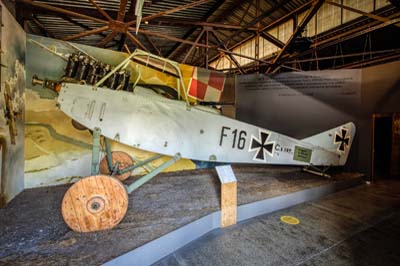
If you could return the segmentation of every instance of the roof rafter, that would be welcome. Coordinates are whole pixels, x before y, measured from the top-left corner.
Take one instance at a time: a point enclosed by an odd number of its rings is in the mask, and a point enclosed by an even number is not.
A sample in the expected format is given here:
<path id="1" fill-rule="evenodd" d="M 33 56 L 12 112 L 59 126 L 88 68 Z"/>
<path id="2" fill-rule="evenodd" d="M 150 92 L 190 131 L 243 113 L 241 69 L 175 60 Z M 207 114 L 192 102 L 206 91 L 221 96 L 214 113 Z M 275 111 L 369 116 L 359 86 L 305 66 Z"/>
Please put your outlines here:
<path id="1" fill-rule="evenodd" d="M 330 1 L 326 1 L 326 3 L 331 5 L 345 9 L 350 11 L 354 13 L 360 14 L 367 17 L 383 22 L 386 22 L 390 20 L 390 19 L 383 17 L 370 13 L 365 12 L 348 6 Z M 394 26 L 400 27 L 400 24 L 398 24 Z"/>
<path id="2" fill-rule="evenodd" d="M 110 33 L 104 38 L 99 42 L 97 46 L 100 47 L 105 47 L 110 41 L 114 39 L 114 38 L 117 34 L 117 32 L 115 31 L 113 31 Z"/>
<path id="3" fill-rule="evenodd" d="M 273 59 L 272 64 L 267 70 L 266 73 L 269 73 L 275 70 L 277 62 L 281 59 L 282 55 L 285 54 L 290 47 L 293 43 L 296 38 L 302 33 L 305 27 L 312 18 L 316 13 L 325 1 L 326 0 L 318 0 L 314 2 L 312 7 L 297 27 L 285 45 L 279 52 L 277 56 Z"/>
<path id="4" fill-rule="evenodd" d="M 68 41 L 78 39 L 83 37 L 100 33 L 109 29 L 109 26 L 107 25 L 102 27 L 101 27 L 90 30 L 75 34 L 65 37 L 61 40 Z"/>
<path id="5" fill-rule="evenodd" d="M 245 72 L 242 68 L 239 63 L 236 59 L 232 54 L 228 53 L 228 56 L 229 58 L 238 69 L 240 72 L 240 73 L 244 74 Z M 217 35 L 213 32 L 212 33 L 213 36 L 220 45 L 224 50 L 228 50 L 227 48 Z"/>
<path id="6" fill-rule="evenodd" d="M 98 45 L 100 47 L 105 47 L 119 32 L 123 32 L 125 31 L 123 23 L 122 23 L 125 17 L 125 13 L 127 2 L 127 0 L 121 0 L 120 3 L 119 8 L 119 12 L 118 10 L 116 21 L 121 23 L 116 23 L 115 20 L 110 17 L 109 18 L 109 28 L 113 31 L 103 39 Z M 98 10 L 102 10 L 100 7 Z M 89 0 L 93 2 L 95 1 L 91 0 Z"/>
<path id="7" fill-rule="evenodd" d="M 182 62 L 183 63 L 185 63 L 189 56 L 191 54 L 193 50 L 196 46 L 193 44 L 190 48 L 188 52 L 186 54 Z M 205 31 L 205 29 L 202 29 L 200 33 L 197 37 L 195 41 L 195 44 L 199 43 L 199 42 Z"/>
<path id="8" fill-rule="evenodd" d="M 263 13 L 262 14 L 251 21 L 244 26 L 244 29 L 239 30 L 230 35 L 231 36 L 227 38 L 229 39 L 224 40 L 225 44 L 233 38 L 239 34 L 244 32 L 247 29 L 255 25 L 259 22 L 260 22 L 268 16 L 270 15 L 281 8 L 283 6 L 289 2 L 291 0 L 281 0 L 281 1 L 276 3 L 273 7 Z"/>
<path id="9" fill-rule="evenodd" d="M 379 21 L 373 21 L 369 23 L 361 25 L 357 27 L 347 31 L 340 34 L 332 34 L 331 33 L 332 37 L 323 39 L 317 42 L 313 43 L 309 49 L 303 52 L 292 55 L 286 54 L 282 56 L 285 60 L 281 65 L 283 68 L 285 63 L 293 62 L 299 58 L 309 55 L 319 50 L 323 50 L 335 45 L 345 42 L 386 27 L 400 23 L 400 11 L 388 16 L 389 21 L 383 23 L 379 23 Z M 273 59 L 273 57 L 270 59 L 269 60 Z M 312 59 L 312 61 L 316 59 Z"/>
<path id="10" fill-rule="evenodd" d="M 152 24 L 157 25 L 161 24 L 182 26 L 189 27 L 195 26 L 202 27 L 211 27 L 215 29 L 234 30 L 240 30 L 245 28 L 243 27 L 238 25 L 222 24 L 224 23 L 208 22 L 200 21 L 186 20 L 170 18 L 157 18 L 148 23 L 152 26 Z M 250 27 L 245 30 L 252 31 L 257 31 L 257 27 Z"/>
<path id="11" fill-rule="evenodd" d="M 261 37 L 262 37 L 273 44 L 280 48 L 283 48 L 285 45 L 285 43 L 284 43 L 278 39 L 276 38 L 272 35 L 266 32 L 260 32 Z"/>
<path id="12" fill-rule="evenodd" d="M 133 34 L 128 31 L 127 30 L 126 35 L 135 45 L 136 46 L 143 50 L 148 51 L 147 47 L 144 46 Z"/>
<path id="13" fill-rule="evenodd" d="M 86 19 L 105 24 L 109 23 L 108 22 L 108 21 L 91 16 L 86 15 L 81 13 L 79 13 L 69 10 L 62 8 L 57 7 L 42 3 L 35 2 L 31 0 L 21 0 L 21 2 L 26 4 L 29 5 L 34 6 L 52 11 L 54 12 L 63 14 L 84 19 Z"/>
<path id="14" fill-rule="evenodd" d="M 42 33 L 44 33 L 44 35 L 48 37 L 55 38 L 54 34 L 53 34 L 46 29 L 46 28 L 39 20 L 34 14 L 32 17 L 32 21 L 37 25 Z"/>
<path id="15" fill-rule="evenodd" d="M 120 0 L 120 4 L 117 18 L 118 21 L 124 21 L 125 16 L 125 12 L 127 4 L 127 0 Z"/>
<path id="16" fill-rule="evenodd" d="M 292 16 L 301 12 L 305 10 L 312 4 L 314 0 L 311 0 L 297 8 L 291 12 L 287 14 L 267 25 L 260 30 L 260 33 L 263 32 L 267 31 L 272 28 L 276 26 L 280 23 L 291 18 Z M 257 35 L 255 34 L 254 34 L 233 45 L 229 47 L 229 51 L 252 39 Z M 212 61 L 218 58 L 218 56 L 214 57 L 209 60 Z"/>
<path id="17" fill-rule="evenodd" d="M 179 11 L 186 10 L 184 9 L 192 8 L 199 5 L 204 4 L 210 1 L 211 0 L 201 0 L 193 2 L 192 2 L 188 4 L 180 6 L 167 10 L 159 12 L 155 14 L 144 17 L 141 20 L 142 22 L 151 20 L 156 18 L 159 17 L 166 16 L 164 15 L 175 13 Z M 130 26 L 136 23 L 136 20 L 133 20 L 129 22 L 128 21 L 127 25 Z"/>
<path id="18" fill-rule="evenodd" d="M 101 15 L 108 20 L 112 20 L 112 19 L 109 14 L 102 9 L 94 0 L 89 0 L 92 4 L 98 11 Z"/>
<path id="19" fill-rule="evenodd" d="M 202 17 L 201 21 L 205 21 L 207 22 L 210 16 L 223 5 L 226 1 L 227 0 L 218 0 L 210 10 L 209 12 Z M 167 56 L 168 58 L 172 58 L 176 51 L 181 47 L 182 43 L 177 43 L 168 51 Z M 187 32 L 183 38 L 183 39 L 187 39 L 188 38 L 195 32 L 196 28 L 194 26 L 192 29 Z"/>
<path id="20" fill-rule="evenodd" d="M 158 55 L 162 57 L 162 55 L 160 49 L 159 49 L 148 35 L 144 34 L 145 37 L 148 42 L 157 53 Z"/>

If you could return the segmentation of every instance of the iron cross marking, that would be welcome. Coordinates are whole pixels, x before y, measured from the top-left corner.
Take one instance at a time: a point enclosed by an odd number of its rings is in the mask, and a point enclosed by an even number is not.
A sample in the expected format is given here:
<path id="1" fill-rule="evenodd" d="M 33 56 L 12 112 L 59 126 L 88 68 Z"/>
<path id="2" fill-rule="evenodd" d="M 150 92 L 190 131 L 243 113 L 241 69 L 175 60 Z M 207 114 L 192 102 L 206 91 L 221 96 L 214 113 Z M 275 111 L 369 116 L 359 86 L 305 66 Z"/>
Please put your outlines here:
<path id="1" fill-rule="evenodd" d="M 340 135 L 337 131 L 335 134 L 334 144 L 339 144 L 338 150 L 342 152 L 345 152 L 345 149 L 348 148 L 350 140 L 350 138 L 351 137 L 347 136 L 348 130 L 345 128 L 341 128 L 340 131 Z"/>
<path id="2" fill-rule="evenodd" d="M 257 151 L 253 159 L 254 160 L 256 160 L 266 162 L 266 159 L 265 154 L 269 154 L 272 158 L 273 154 L 273 150 L 275 143 L 276 142 L 268 142 L 269 138 L 270 138 L 270 134 L 267 132 L 259 130 L 259 139 L 258 139 L 252 135 L 251 137 L 251 141 L 249 149 L 249 152 L 253 151 Z"/>

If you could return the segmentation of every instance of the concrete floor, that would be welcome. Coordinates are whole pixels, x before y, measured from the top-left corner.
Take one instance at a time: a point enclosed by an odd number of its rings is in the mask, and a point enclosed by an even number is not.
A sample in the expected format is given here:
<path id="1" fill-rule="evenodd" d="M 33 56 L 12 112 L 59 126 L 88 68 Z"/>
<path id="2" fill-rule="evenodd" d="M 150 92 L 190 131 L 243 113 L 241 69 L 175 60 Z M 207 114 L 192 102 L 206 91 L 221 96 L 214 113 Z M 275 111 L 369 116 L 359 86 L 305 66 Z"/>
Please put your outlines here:
<path id="1" fill-rule="evenodd" d="M 388 181 L 369 185 L 364 185 L 351 189 L 336 193 L 316 201 L 302 204 L 275 213 L 250 220 L 223 230 L 218 229 L 191 243 L 155 264 L 156 266 L 175 265 L 183 266 L 190 265 L 214 266 L 225 265 L 367 265 L 379 266 L 400 265 L 400 181 Z M 284 224 L 279 218 L 284 215 L 296 216 L 301 222 L 297 225 Z"/>
<path id="2" fill-rule="evenodd" d="M 99 265 L 193 221 L 215 211 L 220 208 L 220 186 L 215 170 L 211 169 L 200 170 L 162 174 L 136 191 L 129 195 L 129 208 L 127 214 L 120 224 L 111 230 L 101 232 L 80 234 L 72 231 L 65 225 L 61 216 L 60 207 L 62 198 L 69 185 L 25 190 L 14 199 L 10 204 L 0 211 L 0 265 Z M 238 205 L 243 204 L 344 180 L 360 178 L 358 174 L 336 174 L 333 179 L 328 179 L 301 172 L 295 167 L 269 167 L 242 166 L 233 168 L 238 179 Z"/>

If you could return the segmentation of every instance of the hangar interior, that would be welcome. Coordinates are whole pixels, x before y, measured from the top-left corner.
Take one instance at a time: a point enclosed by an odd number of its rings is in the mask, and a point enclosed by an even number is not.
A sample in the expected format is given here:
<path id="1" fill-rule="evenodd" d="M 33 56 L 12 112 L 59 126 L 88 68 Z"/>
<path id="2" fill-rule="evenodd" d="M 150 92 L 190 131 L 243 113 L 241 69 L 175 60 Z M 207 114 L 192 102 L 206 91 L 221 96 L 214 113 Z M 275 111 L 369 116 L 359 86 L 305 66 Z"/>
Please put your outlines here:
<path id="1" fill-rule="evenodd" d="M 349 265 L 400 265 L 400 210 L 400 0 L 182 0 L 0 0 L 0 62 L 0 265 Z"/>

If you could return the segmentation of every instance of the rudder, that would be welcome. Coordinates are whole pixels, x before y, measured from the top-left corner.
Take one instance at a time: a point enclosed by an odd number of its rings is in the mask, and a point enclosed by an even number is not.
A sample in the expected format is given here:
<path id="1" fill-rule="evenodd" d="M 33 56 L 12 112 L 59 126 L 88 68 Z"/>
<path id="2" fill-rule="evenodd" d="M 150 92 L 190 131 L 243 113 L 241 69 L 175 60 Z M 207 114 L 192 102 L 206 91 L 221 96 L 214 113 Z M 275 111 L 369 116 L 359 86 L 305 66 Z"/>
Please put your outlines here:
<path id="1" fill-rule="evenodd" d="M 351 146 L 353 142 L 356 131 L 356 125 L 352 122 L 350 122 L 337 127 L 323 132 L 301 140 L 302 141 L 322 148 L 326 150 L 337 154 L 340 156 L 339 165 L 343 165 L 346 163 Z"/>

